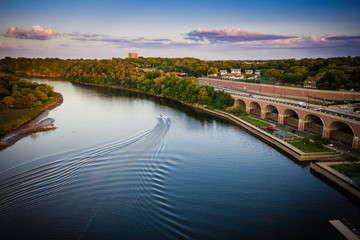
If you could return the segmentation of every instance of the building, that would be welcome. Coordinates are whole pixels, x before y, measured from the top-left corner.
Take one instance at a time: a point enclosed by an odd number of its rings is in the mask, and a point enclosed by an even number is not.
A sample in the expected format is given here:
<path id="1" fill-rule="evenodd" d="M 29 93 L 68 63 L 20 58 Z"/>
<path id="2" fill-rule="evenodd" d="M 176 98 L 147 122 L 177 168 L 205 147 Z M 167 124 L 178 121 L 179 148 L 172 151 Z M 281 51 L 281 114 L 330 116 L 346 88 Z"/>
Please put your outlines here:
<path id="1" fill-rule="evenodd" d="M 138 58 L 138 53 L 136 52 L 128 52 L 127 54 L 127 58 Z"/>
<path id="2" fill-rule="evenodd" d="M 227 70 L 220 70 L 220 75 L 226 75 L 228 73 Z"/>
<path id="3" fill-rule="evenodd" d="M 231 69 L 231 73 L 236 74 L 241 74 L 241 69 Z"/>
<path id="4" fill-rule="evenodd" d="M 303 86 L 306 88 L 316 88 L 317 82 L 321 79 L 317 78 L 313 78 L 309 77 L 307 79 L 303 81 Z"/>
<path id="5" fill-rule="evenodd" d="M 145 73 L 154 71 L 157 69 L 155 68 L 144 68 L 143 70 Z"/>
<path id="6" fill-rule="evenodd" d="M 257 69 L 256 71 L 255 69 L 255 75 L 259 75 L 260 77 L 261 73 L 262 70 Z"/>
<path id="7" fill-rule="evenodd" d="M 242 74 L 236 73 L 227 73 L 223 75 L 221 75 L 221 78 L 233 80 L 237 80 L 244 79 L 244 76 Z"/>
<path id="8" fill-rule="evenodd" d="M 173 72 L 171 73 L 175 73 L 177 76 L 182 77 L 188 77 L 188 73 L 177 72 Z M 171 72 L 167 72 L 166 75 L 169 76 L 170 76 Z"/>
<path id="9" fill-rule="evenodd" d="M 245 70 L 245 74 L 253 74 L 253 70 Z"/>

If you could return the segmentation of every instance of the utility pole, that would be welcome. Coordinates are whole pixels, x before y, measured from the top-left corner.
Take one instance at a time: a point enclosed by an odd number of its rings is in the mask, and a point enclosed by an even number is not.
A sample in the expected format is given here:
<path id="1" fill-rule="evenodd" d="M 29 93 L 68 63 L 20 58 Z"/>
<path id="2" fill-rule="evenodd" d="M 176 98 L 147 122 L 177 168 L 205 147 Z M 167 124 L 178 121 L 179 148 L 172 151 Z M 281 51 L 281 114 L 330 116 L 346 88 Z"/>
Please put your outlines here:
<path id="1" fill-rule="evenodd" d="M 309 109 L 309 96 L 307 99 L 307 109 Z"/>

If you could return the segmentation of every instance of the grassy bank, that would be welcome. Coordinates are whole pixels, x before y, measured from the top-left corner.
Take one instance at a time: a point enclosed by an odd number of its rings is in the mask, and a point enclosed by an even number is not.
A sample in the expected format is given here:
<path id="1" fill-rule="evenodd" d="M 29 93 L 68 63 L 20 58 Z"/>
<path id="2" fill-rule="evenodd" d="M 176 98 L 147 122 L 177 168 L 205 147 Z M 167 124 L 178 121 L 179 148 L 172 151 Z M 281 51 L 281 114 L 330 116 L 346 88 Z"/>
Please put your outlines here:
<path id="1" fill-rule="evenodd" d="M 302 137 L 296 137 L 296 139 L 292 141 L 287 141 L 287 142 L 306 153 L 328 152 L 335 152 L 335 150 L 329 148 L 324 145 L 319 146 L 319 145 L 314 142 L 309 140 L 305 142 L 305 146 L 304 144 L 304 140 L 303 142 Z M 249 114 L 239 109 L 234 109 L 229 111 L 225 111 L 223 112 L 229 113 L 240 118 L 245 121 L 257 127 L 259 127 L 268 132 L 272 134 L 274 132 L 267 130 L 267 127 L 271 125 L 271 124 L 265 121 L 263 121 L 259 119 L 251 117 Z"/>
<path id="2" fill-rule="evenodd" d="M 21 109 L 11 109 L 1 110 L 0 113 L 0 136 L 4 135 L 8 132 L 15 129 L 34 118 L 38 115 L 43 111 L 43 107 L 31 107 L 33 108 Z"/>
<path id="3" fill-rule="evenodd" d="M 354 163 L 352 164 L 345 164 L 331 165 L 331 167 L 347 176 L 351 178 L 358 177 L 360 177 L 360 163 Z"/>
<path id="4" fill-rule="evenodd" d="M 43 112 L 44 110 L 57 103 L 61 101 L 61 98 L 58 97 L 56 100 L 57 101 L 49 102 L 44 106 L 40 106 L 22 109 L 8 109 L 0 110 L 0 137 L 5 135 L 7 133 L 18 128 L 23 124 L 33 119 Z"/>
<path id="5" fill-rule="evenodd" d="M 300 137 L 299 139 L 298 139 L 294 141 L 289 141 L 290 144 L 298 148 L 304 152 L 307 153 L 325 152 L 334 152 L 336 151 L 325 146 L 320 147 L 315 144 L 314 142 L 310 141 L 305 144 L 304 143 L 301 139 Z"/>

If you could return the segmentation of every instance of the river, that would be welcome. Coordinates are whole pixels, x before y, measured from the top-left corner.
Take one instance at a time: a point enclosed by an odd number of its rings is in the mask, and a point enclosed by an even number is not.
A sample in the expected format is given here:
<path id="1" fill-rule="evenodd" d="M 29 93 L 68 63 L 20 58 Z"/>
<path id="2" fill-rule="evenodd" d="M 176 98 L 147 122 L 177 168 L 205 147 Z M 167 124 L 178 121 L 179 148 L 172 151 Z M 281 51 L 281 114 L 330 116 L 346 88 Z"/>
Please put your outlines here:
<path id="1" fill-rule="evenodd" d="M 122 90 L 74 84 L 69 82 L 40 79 L 31 80 L 49 84 L 64 96 L 64 103 L 52 111 L 45 117 L 54 118 L 55 131 L 37 133 L 22 139 L 12 146 L 0 152 L 0 239 L 344 239 L 331 224 L 327 220 L 346 218 L 355 227 L 360 227 L 360 203 L 350 195 L 310 171 L 308 164 L 300 164 L 240 128 L 222 120 L 172 101 Z"/>

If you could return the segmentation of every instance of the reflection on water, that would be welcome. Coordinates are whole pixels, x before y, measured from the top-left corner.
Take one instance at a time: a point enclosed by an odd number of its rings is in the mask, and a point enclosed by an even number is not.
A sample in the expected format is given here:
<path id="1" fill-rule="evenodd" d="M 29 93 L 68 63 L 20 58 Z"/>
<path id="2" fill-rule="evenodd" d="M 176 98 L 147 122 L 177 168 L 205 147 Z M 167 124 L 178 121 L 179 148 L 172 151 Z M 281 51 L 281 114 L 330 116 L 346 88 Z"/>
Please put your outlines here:
<path id="1" fill-rule="evenodd" d="M 169 100 L 122 90 L 72 84 L 65 81 L 51 81 L 38 79 L 52 85 L 64 95 L 64 103 L 49 114 L 49 118 L 55 119 L 57 129 L 51 132 L 35 134 L 21 140 L 0 154 L 0 239 L 338 239 L 342 237 L 327 221 L 344 217 L 356 226 L 360 226 L 360 205 L 358 201 L 324 183 L 316 176 L 310 173 L 308 165 L 299 164 L 241 129 L 222 120 Z"/>

